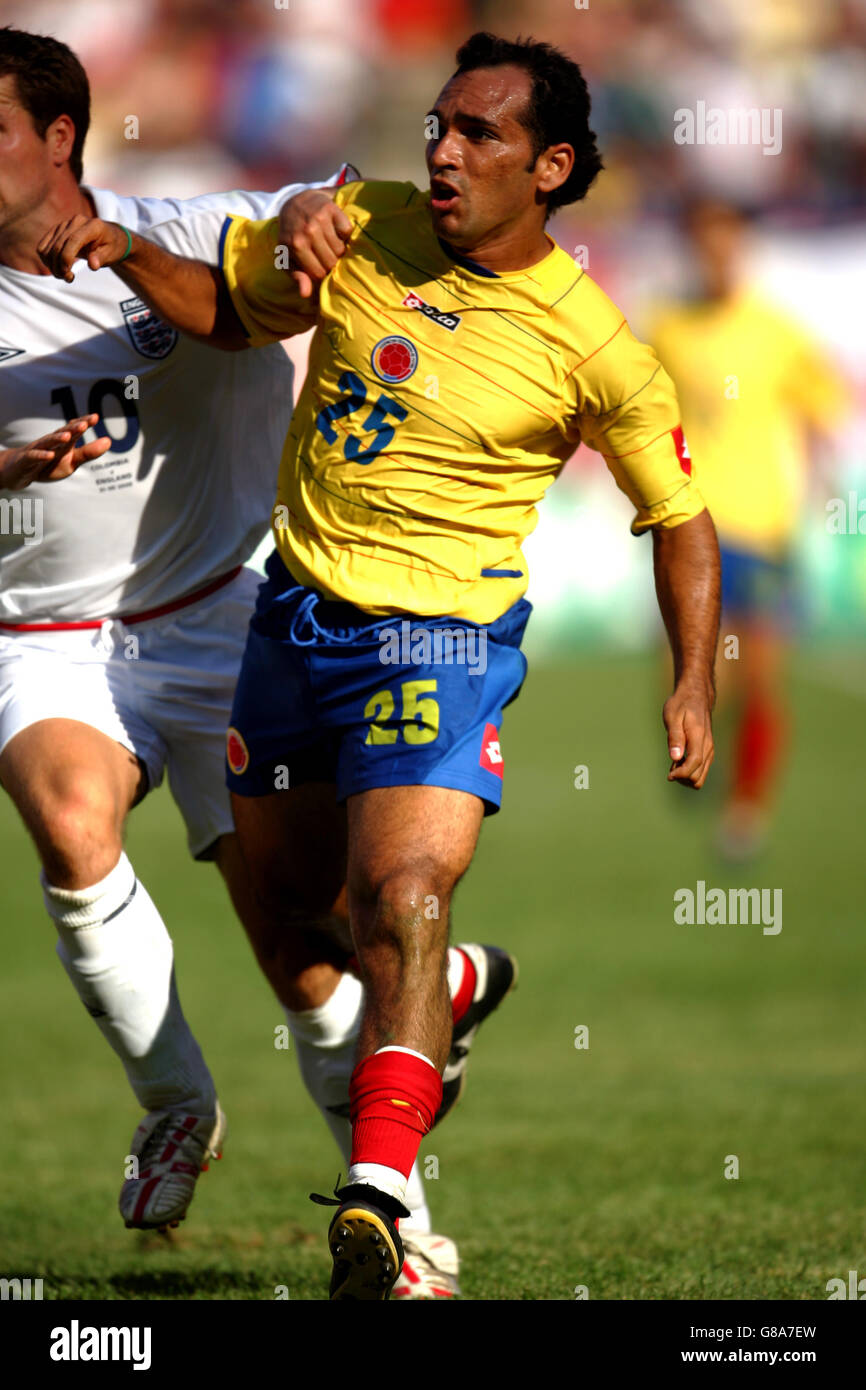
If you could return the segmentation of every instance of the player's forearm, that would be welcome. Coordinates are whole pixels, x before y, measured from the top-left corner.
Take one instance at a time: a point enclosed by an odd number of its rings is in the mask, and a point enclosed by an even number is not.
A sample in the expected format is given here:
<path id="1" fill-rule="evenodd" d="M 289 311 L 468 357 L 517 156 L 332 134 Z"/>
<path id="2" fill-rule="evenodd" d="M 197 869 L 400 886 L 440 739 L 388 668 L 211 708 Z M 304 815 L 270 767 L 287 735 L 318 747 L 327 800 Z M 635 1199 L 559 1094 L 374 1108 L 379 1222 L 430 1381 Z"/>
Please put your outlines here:
<path id="1" fill-rule="evenodd" d="M 248 342 L 233 307 L 220 271 L 201 261 L 179 257 L 117 223 L 77 216 L 67 223 L 60 223 L 39 242 L 37 249 L 43 262 L 54 275 L 70 283 L 75 277 L 74 263 L 84 258 L 92 271 L 109 267 L 162 318 L 186 334 L 217 347 L 236 349 L 247 346 Z"/>
<path id="2" fill-rule="evenodd" d="M 227 350 L 240 349 L 248 345 L 235 315 L 220 271 L 204 262 L 180 257 L 135 234 L 131 234 L 132 247 L 129 256 L 111 268 L 148 304 L 158 316 L 189 336 Z"/>
<path id="3" fill-rule="evenodd" d="M 705 510 L 697 516 L 673 528 L 656 527 L 653 531 L 655 580 L 659 605 L 671 645 L 676 685 L 692 685 L 706 695 L 711 707 L 714 697 L 714 668 L 720 616 L 720 559 L 715 529 L 709 512 Z"/>

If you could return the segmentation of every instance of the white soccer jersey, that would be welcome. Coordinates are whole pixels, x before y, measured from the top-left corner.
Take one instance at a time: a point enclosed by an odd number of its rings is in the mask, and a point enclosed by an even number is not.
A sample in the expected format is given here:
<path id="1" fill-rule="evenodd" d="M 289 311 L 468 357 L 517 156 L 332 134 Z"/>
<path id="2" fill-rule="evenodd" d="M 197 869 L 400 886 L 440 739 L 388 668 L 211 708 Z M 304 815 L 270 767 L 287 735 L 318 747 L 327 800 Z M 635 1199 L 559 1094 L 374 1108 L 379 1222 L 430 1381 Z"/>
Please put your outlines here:
<path id="1" fill-rule="evenodd" d="M 224 352 L 193 342 L 159 321 L 112 270 L 93 272 L 81 260 L 73 284 L 0 266 L 0 449 L 19 447 L 88 412 L 98 412 L 114 444 L 102 457 L 82 466 L 71 478 L 13 493 L 0 488 L 0 623 L 73 622 L 141 612 L 190 594 L 249 558 L 268 528 L 279 462 L 292 408 L 293 368 L 280 344 L 258 351 Z M 90 190 L 99 216 L 146 235 L 172 251 L 217 264 L 221 230 L 228 213 L 256 218 L 273 216 L 285 199 L 306 186 L 293 184 L 274 193 L 227 192 L 185 200 L 119 197 L 110 191 Z"/>

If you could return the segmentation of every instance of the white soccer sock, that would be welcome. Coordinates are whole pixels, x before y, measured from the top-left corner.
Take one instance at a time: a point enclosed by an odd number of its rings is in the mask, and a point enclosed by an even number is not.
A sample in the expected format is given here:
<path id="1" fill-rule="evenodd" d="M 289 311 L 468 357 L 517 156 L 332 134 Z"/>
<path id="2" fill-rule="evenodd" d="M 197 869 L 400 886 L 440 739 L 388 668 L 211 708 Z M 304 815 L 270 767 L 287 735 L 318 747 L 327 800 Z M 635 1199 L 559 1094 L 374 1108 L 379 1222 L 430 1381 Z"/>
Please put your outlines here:
<path id="1" fill-rule="evenodd" d="M 432 1223 L 430 1211 L 426 1201 L 424 1189 L 424 1181 L 417 1159 L 410 1173 L 403 1202 L 410 1212 L 410 1217 L 400 1220 L 400 1229 L 410 1227 L 425 1233 L 432 1233 Z"/>
<path id="2" fill-rule="evenodd" d="M 352 1134 L 348 1113 L 349 1084 L 355 1064 L 358 1037 L 364 1002 L 363 986 L 355 976 L 345 972 L 332 995 L 322 1005 L 310 1010 L 295 1012 L 285 1008 L 285 1015 L 296 1046 L 302 1078 L 309 1093 L 322 1114 L 348 1167 L 350 1161 Z M 416 1163 L 410 1176 L 404 1202 L 412 1214 L 404 1223 L 428 1232 L 433 1228 L 424 1194 L 422 1177 Z"/>
<path id="3" fill-rule="evenodd" d="M 120 1059 L 140 1105 L 147 1111 L 179 1108 L 202 1117 L 214 1113 L 216 1095 L 213 1080 L 181 1010 L 174 977 L 172 944 L 161 918 L 124 852 L 115 867 L 101 882 L 82 890 L 67 890 L 50 885 L 42 873 L 45 906 L 58 931 L 57 953 L 83 1003 Z"/>
<path id="4" fill-rule="evenodd" d="M 409 1180 L 398 1170 L 392 1167 L 369 1162 L 361 1162 L 350 1166 L 346 1185 L 371 1185 L 379 1191 L 386 1194 L 405 1206 Z"/>
<path id="5" fill-rule="evenodd" d="M 386 1166 L 369 1163 L 350 1165 L 346 1183 L 366 1183 L 393 1196 L 409 1210 L 409 1216 L 399 1220 L 399 1230 L 410 1227 L 423 1233 L 432 1233 L 431 1215 L 426 1201 L 421 1171 L 417 1159 L 407 1180 L 399 1171 Z"/>

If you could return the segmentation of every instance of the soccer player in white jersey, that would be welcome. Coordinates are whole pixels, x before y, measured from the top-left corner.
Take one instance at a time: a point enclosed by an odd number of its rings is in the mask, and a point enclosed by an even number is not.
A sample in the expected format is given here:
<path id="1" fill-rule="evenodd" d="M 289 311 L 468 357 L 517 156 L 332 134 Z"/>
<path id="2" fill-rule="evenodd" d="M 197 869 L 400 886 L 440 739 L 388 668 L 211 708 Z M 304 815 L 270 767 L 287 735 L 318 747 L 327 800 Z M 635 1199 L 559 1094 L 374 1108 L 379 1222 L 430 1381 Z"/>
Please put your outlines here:
<path id="1" fill-rule="evenodd" d="M 0 662 L 0 778 L 37 845 L 46 908 L 58 932 L 57 953 L 76 991 L 121 1061 L 145 1116 L 132 1142 L 140 1177 L 123 1182 L 119 1206 L 128 1226 L 163 1228 L 184 1218 L 203 1164 L 220 1149 L 225 1123 L 210 1072 L 180 1007 L 168 930 L 122 849 L 127 812 L 167 775 L 185 822 L 192 856 L 216 861 L 266 974 L 287 1012 L 305 1083 L 340 1144 L 349 1147 L 348 1089 L 361 1013 L 362 985 L 348 972 L 327 1006 L 310 1012 L 297 1005 L 273 942 L 279 927 L 256 906 L 237 847 L 224 780 L 224 734 L 259 576 L 243 565 L 267 530 L 276 468 L 292 405 L 292 366 L 280 345 L 255 354 L 214 352 L 160 323 L 117 276 L 83 274 L 67 285 L 49 275 L 34 250 L 47 228 L 82 213 L 120 222 L 169 249 L 216 265 L 225 215 L 273 216 L 299 185 L 270 194 L 224 193 L 182 201 L 123 197 L 80 185 L 90 102 L 86 75 L 70 50 L 56 40 L 0 29 Z M 505 954 L 452 948 L 450 987 L 461 1003 L 463 1046 L 512 981 Z M 418 1169 L 410 1198 L 417 1242 L 398 1296 L 450 1296 L 456 1289 L 456 1253 L 451 1242 L 432 1235 Z M 342 969 L 347 953 L 336 942 L 317 939 L 308 950 Z M 454 1067 L 451 1103 L 460 1089 L 464 1051 Z M 257 420 L 256 448 L 249 448 L 248 419 Z"/>

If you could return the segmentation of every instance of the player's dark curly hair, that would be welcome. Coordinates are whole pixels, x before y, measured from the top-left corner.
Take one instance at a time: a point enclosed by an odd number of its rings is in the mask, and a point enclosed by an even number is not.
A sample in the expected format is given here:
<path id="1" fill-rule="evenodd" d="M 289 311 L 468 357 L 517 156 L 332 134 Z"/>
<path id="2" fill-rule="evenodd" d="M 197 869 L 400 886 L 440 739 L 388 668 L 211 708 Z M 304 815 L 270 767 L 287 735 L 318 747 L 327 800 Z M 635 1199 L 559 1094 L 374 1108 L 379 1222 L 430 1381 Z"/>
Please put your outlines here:
<path id="1" fill-rule="evenodd" d="M 90 92 L 87 76 L 77 57 L 65 44 L 51 37 L 33 34 L 7 26 L 0 28 L 0 77 L 10 75 L 14 77 L 19 101 L 32 118 L 37 133 L 43 139 L 49 126 L 62 115 L 68 116 L 75 126 L 75 138 L 70 160 L 70 168 L 77 182 L 81 181 L 83 170 L 82 154 L 90 120 Z"/>
<path id="2" fill-rule="evenodd" d="M 508 41 L 485 30 L 472 35 L 457 51 L 457 73 L 505 65 L 515 65 L 527 71 L 532 80 L 532 95 L 520 118 L 532 141 L 532 167 L 541 153 L 552 144 L 567 143 L 574 148 L 575 164 L 567 181 L 548 196 L 548 212 L 583 199 L 603 165 L 596 144 L 596 135 L 589 125 L 590 96 L 579 66 L 554 46 L 528 38 Z"/>

